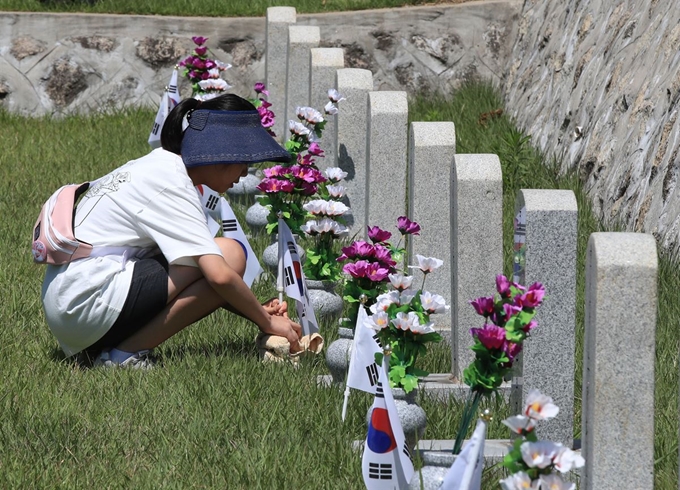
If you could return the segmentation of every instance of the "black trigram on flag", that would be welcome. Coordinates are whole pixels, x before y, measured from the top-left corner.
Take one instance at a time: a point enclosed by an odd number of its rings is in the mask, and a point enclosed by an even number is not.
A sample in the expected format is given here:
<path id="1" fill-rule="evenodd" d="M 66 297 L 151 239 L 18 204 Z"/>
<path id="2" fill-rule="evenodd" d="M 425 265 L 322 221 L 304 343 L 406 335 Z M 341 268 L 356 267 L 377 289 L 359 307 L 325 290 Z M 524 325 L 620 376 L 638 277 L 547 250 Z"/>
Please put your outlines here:
<path id="1" fill-rule="evenodd" d="M 378 398 L 384 398 L 384 394 L 382 384 L 381 382 L 377 382 L 376 392 L 375 396 Z"/>
<path id="2" fill-rule="evenodd" d="M 367 374 L 369 381 L 370 385 L 373 386 L 378 382 L 379 376 L 377 365 L 373 362 L 372 364 L 366 367 Z M 382 389 L 381 387 L 381 391 L 382 393 Z"/>
<path id="3" fill-rule="evenodd" d="M 295 245 L 292 241 L 288 241 L 287 244 L 288 249 L 291 253 L 292 254 L 297 254 L 297 250 Z"/>
<path id="4" fill-rule="evenodd" d="M 369 478 L 372 479 L 389 480 L 393 479 L 392 470 L 392 464 L 369 463 Z"/>
<path id="5" fill-rule="evenodd" d="M 177 86 L 175 85 L 170 85 L 167 89 L 168 92 L 171 93 L 177 93 Z"/>
<path id="6" fill-rule="evenodd" d="M 376 333 L 373 337 L 376 343 L 380 348 L 382 351 L 382 347 L 378 334 Z"/>
<path id="7" fill-rule="evenodd" d="M 405 441 L 403 448 L 402 449 L 402 450 L 405 455 L 412 461 L 411 453 L 410 452 L 406 443 Z"/>
<path id="8" fill-rule="evenodd" d="M 152 128 L 152 133 L 155 135 L 157 135 L 159 130 L 160 130 L 160 125 L 156 122 L 154 122 L 153 129 Z"/>
<path id="9" fill-rule="evenodd" d="M 284 277 L 285 287 L 295 284 L 295 278 L 293 274 L 292 269 L 289 265 L 284 268 Z"/>
<path id="10" fill-rule="evenodd" d="M 206 208 L 213 210 L 215 209 L 219 201 L 218 197 L 214 195 L 210 195 L 206 203 Z"/>
<path id="11" fill-rule="evenodd" d="M 230 232 L 237 231 L 237 224 L 236 219 L 226 219 L 228 220 L 223 220 L 222 224 L 223 232 Z"/>

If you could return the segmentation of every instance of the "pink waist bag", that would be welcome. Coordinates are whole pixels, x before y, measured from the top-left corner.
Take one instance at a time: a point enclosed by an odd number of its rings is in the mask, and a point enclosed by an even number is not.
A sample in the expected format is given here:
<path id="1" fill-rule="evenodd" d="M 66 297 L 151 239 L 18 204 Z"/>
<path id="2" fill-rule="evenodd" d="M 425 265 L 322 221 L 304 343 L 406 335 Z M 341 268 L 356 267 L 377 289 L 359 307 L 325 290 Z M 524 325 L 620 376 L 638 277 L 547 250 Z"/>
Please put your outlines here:
<path id="1" fill-rule="evenodd" d="M 35 225 L 33 233 L 32 252 L 34 262 L 41 264 L 63 265 L 75 260 L 91 256 L 93 246 L 75 238 L 74 228 L 75 206 L 81 195 L 89 189 L 90 182 L 81 184 L 71 184 L 63 186 L 53 193 L 43 206 Z"/>

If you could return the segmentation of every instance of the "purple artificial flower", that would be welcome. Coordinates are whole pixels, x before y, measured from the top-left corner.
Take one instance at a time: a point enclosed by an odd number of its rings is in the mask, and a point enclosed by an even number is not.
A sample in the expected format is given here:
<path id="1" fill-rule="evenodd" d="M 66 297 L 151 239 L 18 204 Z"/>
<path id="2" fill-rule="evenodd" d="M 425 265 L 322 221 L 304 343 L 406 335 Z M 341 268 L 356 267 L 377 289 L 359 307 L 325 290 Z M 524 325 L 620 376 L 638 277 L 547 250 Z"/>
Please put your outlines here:
<path id="1" fill-rule="evenodd" d="M 304 154 L 306 155 L 298 154 L 297 161 L 299 165 L 304 166 L 310 166 L 314 164 L 315 162 L 312 155 L 308 153 Z"/>
<path id="2" fill-rule="evenodd" d="M 379 263 L 373 262 L 366 268 L 366 276 L 373 282 L 381 282 L 385 281 L 388 277 L 390 271 L 386 268 L 382 267 Z"/>
<path id="3" fill-rule="evenodd" d="M 299 188 L 302 195 L 309 196 L 314 195 L 317 191 L 317 187 L 315 184 L 306 182 L 302 181 L 304 182 L 301 182 Z M 290 186 L 293 186 L 292 182 Z"/>
<path id="4" fill-rule="evenodd" d="M 388 268 L 392 268 L 396 265 L 396 261 L 393 260 L 390 250 L 383 246 L 376 243 L 375 248 L 375 259 L 382 264 Z"/>
<path id="5" fill-rule="evenodd" d="M 308 149 L 308 153 L 315 156 L 324 157 L 324 152 L 316 142 L 312 142 L 314 143 L 311 143 Z"/>
<path id="6" fill-rule="evenodd" d="M 481 342 L 484 347 L 488 349 L 501 349 L 506 341 L 506 330 L 493 324 L 487 324 L 482 328 L 474 328 L 470 329 L 470 333 Z"/>
<path id="7" fill-rule="evenodd" d="M 194 51 L 199 56 L 203 56 L 205 55 L 207 51 L 207 47 L 205 46 L 198 46 L 200 47 L 196 47 Z"/>
<path id="8" fill-rule="evenodd" d="M 502 349 L 507 355 L 511 364 L 515 359 L 522 349 L 522 344 L 505 341 L 502 346 Z"/>
<path id="9" fill-rule="evenodd" d="M 510 297 L 511 292 L 510 289 L 511 283 L 504 275 L 500 274 L 496 276 L 496 286 L 497 290 L 501 297 L 506 298 Z"/>
<path id="10" fill-rule="evenodd" d="M 256 188 L 266 193 L 271 193 L 284 192 L 288 193 L 294 191 L 294 186 L 292 182 L 286 180 L 282 180 L 269 178 L 264 178 Z"/>
<path id="11" fill-rule="evenodd" d="M 294 165 L 289 169 L 292 176 L 301 180 L 308 183 L 315 183 L 315 177 L 314 173 L 315 169 L 309 167 L 305 167 L 297 165 Z"/>
<path id="12" fill-rule="evenodd" d="M 350 263 L 346 264 L 343 268 L 343 272 L 350 275 L 355 278 L 362 278 L 366 277 L 367 272 L 367 268 L 370 263 L 364 260 L 361 260 L 354 263 Z"/>
<path id="13" fill-rule="evenodd" d="M 391 237 L 391 233 L 385 230 L 380 229 L 378 226 L 370 227 L 369 225 L 368 230 L 368 236 L 374 244 L 377 243 L 382 243 L 387 241 Z"/>
<path id="14" fill-rule="evenodd" d="M 274 113 L 263 106 L 257 108 L 261 121 L 261 125 L 265 128 L 272 127 L 275 123 L 275 117 Z"/>
<path id="15" fill-rule="evenodd" d="M 195 57 L 193 63 L 192 62 L 193 67 L 199 70 L 203 70 L 206 69 L 206 65 L 204 61 L 199 58 Z"/>
<path id="16" fill-rule="evenodd" d="M 263 174 L 268 178 L 279 177 L 285 175 L 286 169 L 280 165 L 277 165 L 270 168 L 267 168 L 263 169 Z"/>
<path id="17" fill-rule="evenodd" d="M 261 99 L 259 99 L 261 103 L 261 105 L 260 106 L 265 108 L 266 109 L 272 106 L 273 105 L 269 102 L 265 100 Z"/>
<path id="18" fill-rule="evenodd" d="M 201 36 L 194 36 L 193 38 L 192 36 L 192 40 L 197 46 L 201 46 L 209 39 Z"/>
<path id="19" fill-rule="evenodd" d="M 509 321 L 511 317 L 518 313 L 522 311 L 522 308 L 516 305 L 505 303 L 503 304 L 504 320 L 505 322 Z"/>
<path id="20" fill-rule="evenodd" d="M 203 72 L 200 77 L 202 80 L 206 80 L 210 78 L 210 74 L 207 72 Z"/>
<path id="21" fill-rule="evenodd" d="M 355 241 L 352 246 L 354 247 L 357 257 L 362 258 L 372 258 L 375 254 L 375 250 L 374 246 L 364 241 Z"/>
<path id="22" fill-rule="evenodd" d="M 411 234 L 415 235 L 419 235 L 421 229 L 419 224 L 410 220 L 406 216 L 402 216 L 397 218 L 397 227 L 400 232 L 404 235 Z"/>
<path id="23" fill-rule="evenodd" d="M 198 74 L 193 70 L 192 70 L 188 72 L 188 77 L 191 79 L 193 79 L 197 78 Z"/>
<path id="24" fill-rule="evenodd" d="M 531 285 L 525 293 L 521 295 L 517 295 L 514 299 L 516 305 L 520 308 L 535 308 L 541 304 L 545 293 L 543 286 L 540 282 L 536 282 Z"/>
<path id="25" fill-rule="evenodd" d="M 266 89 L 266 88 L 265 84 L 261 82 L 257 82 L 254 86 L 254 89 L 257 94 L 261 93 L 269 97 L 269 93 Z"/>
<path id="26" fill-rule="evenodd" d="M 531 320 L 529 323 L 522 328 L 523 332 L 528 333 L 537 326 L 537 322 L 535 320 Z"/>
<path id="27" fill-rule="evenodd" d="M 205 61 L 205 68 L 209 70 L 214 68 L 217 66 L 215 62 L 213 60 L 207 59 Z"/>
<path id="28" fill-rule="evenodd" d="M 481 297 L 474 300 L 470 301 L 470 303 L 478 314 L 486 318 L 490 316 L 494 313 L 494 297 Z"/>

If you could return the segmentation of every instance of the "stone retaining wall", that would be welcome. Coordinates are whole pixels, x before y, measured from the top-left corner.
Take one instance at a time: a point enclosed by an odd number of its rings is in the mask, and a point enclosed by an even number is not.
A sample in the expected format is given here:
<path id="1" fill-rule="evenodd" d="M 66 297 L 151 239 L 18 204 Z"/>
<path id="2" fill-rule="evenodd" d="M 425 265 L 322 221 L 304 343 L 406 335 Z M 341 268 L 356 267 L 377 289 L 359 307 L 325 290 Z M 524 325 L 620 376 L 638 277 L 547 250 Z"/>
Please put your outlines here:
<path id="1" fill-rule="evenodd" d="M 130 104 L 157 105 L 173 65 L 194 49 L 190 36 L 199 35 L 209 37 L 208 45 L 217 59 L 234 65 L 224 75 L 235 93 L 250 96 L 253 83 L 264 80 L 265 18 L 196 18 L 76 14 L 0 13 L 0 100 L 10 111 L 32 115 L 92 110 L 102 106 Z M 321 30 L 321 46 L 336 46 L 345 48 L 345 67 L 371 69 L 376 90 L 401 90 L 440 89 L 448 92 L 464 80 L 477 76 L 499 80 L 510 51 L 520 2 L 503 0 L 446 5 L 297 16 L 297 25 L 317 25 Z M 185 84 L 179 88 L 186 97 L 191 89 Z"/>

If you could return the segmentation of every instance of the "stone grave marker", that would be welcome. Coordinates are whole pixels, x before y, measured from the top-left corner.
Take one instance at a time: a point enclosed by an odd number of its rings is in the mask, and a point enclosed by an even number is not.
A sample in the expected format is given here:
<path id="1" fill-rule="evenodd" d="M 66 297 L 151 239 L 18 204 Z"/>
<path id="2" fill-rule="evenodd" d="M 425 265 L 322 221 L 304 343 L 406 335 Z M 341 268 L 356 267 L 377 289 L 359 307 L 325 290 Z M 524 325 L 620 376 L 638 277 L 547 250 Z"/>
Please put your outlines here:
<path id="1" fill-rule="evenodd" d="M 272 108 L 278 116 L 273 129 L 277 136 L 281 140 L 285 139 L 287 134 L 285 115 L 286 80 L 288 39 L 288 27 L 296 22 L 296 9 L 292 7 L 268 7 L 266 12 L 265 43 L 265 83 L 269 93 L 268 101 L 272 104 Z"/>

